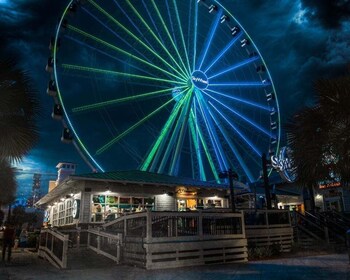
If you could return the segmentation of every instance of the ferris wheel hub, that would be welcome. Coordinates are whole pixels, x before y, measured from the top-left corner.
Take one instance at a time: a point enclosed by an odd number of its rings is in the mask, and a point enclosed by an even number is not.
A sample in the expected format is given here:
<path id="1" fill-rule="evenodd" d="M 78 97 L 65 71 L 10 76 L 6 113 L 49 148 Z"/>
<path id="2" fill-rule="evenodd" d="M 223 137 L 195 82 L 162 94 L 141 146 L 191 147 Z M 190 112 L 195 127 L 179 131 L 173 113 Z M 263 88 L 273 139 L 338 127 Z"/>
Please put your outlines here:
<path id="1" fill-rule="evenodd" d="M 209 80 L 205 73 L 203 71 L 199 70 L 195 70 L 192 74 L 191 77 L 191 81 L 194 87 L 198 89 L 202 90 L 207 88 L 209 84 Z"/>

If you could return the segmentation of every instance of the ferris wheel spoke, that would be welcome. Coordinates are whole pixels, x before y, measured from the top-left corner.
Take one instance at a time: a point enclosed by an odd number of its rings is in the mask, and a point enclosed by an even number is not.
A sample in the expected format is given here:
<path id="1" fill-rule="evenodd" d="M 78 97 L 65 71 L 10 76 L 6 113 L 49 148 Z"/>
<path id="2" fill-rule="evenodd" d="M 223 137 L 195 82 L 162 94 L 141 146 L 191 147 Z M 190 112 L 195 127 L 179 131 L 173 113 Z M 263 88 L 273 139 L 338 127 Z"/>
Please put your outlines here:
<path id="1" fill-rule="evenodd" d="M 186 77 L 187 74 L 183 68 L 178 64 L 176 59 L 173 57 L 169 51 L 166 46 L 164 46 L 160 40 L 148 24 L 133 5 L 131 3 L 129 0 L 127 0 L 127 3 L 142 23 L 147 29 L 153 37 L 158 43 L 162 49 L 166 52 L 169 57 L 177 67 L 177 70 L 181 72 L 184 77 Z"/>
<path id="2" fill-rule="evenodd" d="M 193 119 L 193 111 L 191 111 L 191 116 L 190 114 L 189 122 L 190 136 L 193 142 L 193 145 L 194 147 L 197 160 L 199 172 L 200 176 L 199 175 L 200 180 L 205 181 L 206 181 L 206 174 L 205 174 L 203 162 L 200 150 L 200 146 L 198 137 L 198 133 L 196 133 L 196 131 Z M 194 165 L 194 162 L 196 161 L 193 161 L 192 165 Z"/>
<path id="3" fill-rule="evenodd" d="M 209 65 L 203 72 L 205 73 L 211 69 L 226 53 L 227 51 L 231 49 L 231 48 L 237 41 L 241 36 L 243 33 L 241 32 L 235 36 L 230 42 L 212 61 Z"/>
<path id="4" fill-rule="evenodd" d="M 210 114 L 215 123 L 217 128 L 219 129 L 225 140 L 228 145 L 233 153 L 237 160 L 237 161 L 242 168 L 244 172 L 248 178 L 250 182 L 253 182 L 255 178 L 253 176 L 247 165 L 245 163 L 239 151 L 229 136 L 229 134 L 225 128 L 224 127 L 216 118 L 212 112 L 210 112 Z"/>
<path id="5" fill-rule="evenodd" d="M 233 82 L 215 83 L 209 83 L 209 86 L 207 87 L 265 87 L 271 84 L 269 82 L 257 81 L 246 81 L 244 82 Z"/>
<path id="6" fill-rule="evenodd" d="M 89 67 L 78 65 L 67 64 L 63 64 L 60 66 L 64 69 L 73 70 L 83 72 L 91 72 L 104 75 L 120 77 L 134 78 L 135 79 L 145 80 L 170 83 L 168 84 L 172 85 L 177 84 L 182 86 L 186 83 L 164 79 L 147 76 L 132 74 L 121 72 L 113 71 L 106 69 L 102 69 Z"/>
<path id="7" fill-rule="evenodd" d="M 208 104 L 210 104 L 219 115 L 222 119 L 224 119 L 227 124 L 235 131 L 237 135 L 239 135 L 250 148 L 252 148 L 255 153 L 260 157 L 261 155 L 261 153 L 256 146 L 252 144 L 250 140 L 248 140 L 248 138 L 244 136 L 242 132 L 237 128 L 236 127 L 232 122 L 221 113 L 219 109 L 217 109 L 209 100 Z"/>
<path id="8" fill-rule="evenodd" d="M 101 7 L 96 3 L 92 0 L 86 0 L 88 1 L 98 10 L 124 31 L 130 36 L 138 43 L 160 60 L 171 69 L 180 76 L 184 79 L 186 79 L 186 74 L 181 71 L 181 67 L 178 69 L 176 69 L 163 58 L 154 50 L 145 43 L 137 36 L 126 27 L 113 17 Z M 141 15 L 139 15 L 140 19 L 144 21 Z M 129 3 L 131 6 L 133 5 Z M 152 31 L 150 30 L 150 32 L 154 32 Z M 148 28 L 150 28 L 149 25 Z"/>
<path id="9" fill-rule="evenodd" d="M 154 171 L 155 167 L 158 163 L 159 158 L 164 147 L 166 143 L 166 140 L 173 126 L 180 109 L 182 106 L 185 99 L 185 97 L 183 97 L 180 101 L 175 104 L 173 109 L 170 115 L 162 129 L 157 139 L 151 149 L 150 152 L 147 153 L 147 157 L 144 161 L 141 167 L 142 172 L 143 171 Z"/>
<path id="10" fill-rule="evenodd" d="M 131 102 L 150 98 L 157 97 L 160 95 L 171 94 L 174 88 L 166 89 L 155 91 L 125 97 L 121 98 L 114 99 L 96 103 L 90 104 L 85 105 L 73 108 L 71 112 L 75 113 L 93 110 L 98 110 L 102 108 L 104 108 L 108 106 L 116 105 L 127 102 Z M 187 87 L 185 86 L 181 86 L 177 88 L 180 89 Z"/>
<path id="11" fill-rule="evenodd" d="M 138 50 L 131 44 L 126 40 L 110 27 L 101 20 L 86 8 L 83 5 L 82 7 L 83 11 L 84 11 L 91 17 L 95 20 L 110 32 L 117 38 L 120 40 L 137 53 L 147 61 L 150 62 L 150 61 L 143 53 Z M 148 41 L 146 42 L 150 45 L 148 42 Z M 140 32 L 142 32 L 138 30 L 140 29 L 137 30 Z"/>
<path id="12" fill-rule="evenodd" d="M 108 53 L 90 45 L 82 41 L 68 35 L 65 35 L 64 37 L 80 45 L 90 49 L 105 56 L 109 58 L 117 61 L 123 63 L 125 63 L 125 60 L 120 59 L 115 56 Z M 150 76 L 158 77 L 154 74 L 156 73 L 151 73 L 147 71 L 143 68 L 133 65 L 135 64 L 128 63 L 128 66 L 139 71 L 149 75 Z M 180 78 L 170 73 L 168 75 L 170 74 L 174 76 L 179 79 L 181 79 Z"/>
<path id="13" fill-rule="evenodd" d="M 188 120 L 189 116 L 193 97 L 193 89 L 192 87 L 190 94 L 189 94 L 185 105 L 184 112 L 184 117 L 180 119 L 181 126 L 179 134 L 178 139 L 171 163 L 170 167 L 169 174 L 173 175 L 177 175 L 178 171 L 179 162 L 181 155 L 181 150 L 183 146 L 185 135 L 186 130 L 187 132 Z"/>
<path id="14" fill-rule="evenodd" d="M 182 57 L 179 52 L 178 48 L 175 43 L 164 20 L 154 0 L 152 0 L 152 3 L 160 20 L 167 35 L 178 57 L 178 58 L 182 65 L 184 72 L 186 72 L 188 76 L 190 74 L 190 70 L 186 68 L 185 64 L 183 61 Z M 182 37 L 183 41 L 183 35 L 181 26 L 179 26 L 181 32 L 180 33 Z M 187 52 L 186 55 L 187 57 Z M 185 50 L 186 52 L 186 49 Z"/>
<path id="15" fill-rule="evenodd" d="M 96 151 L 96 155 L 100 155 L 101 154 L 107 150 L 113 145 L 119 141 L 127 135 L 133 131 L 141 125 L 146 121 L 158 113 L 172 102 L 178 97 L 176 96 L 181 96 L 182 93 L 186 91 L 187 90 L 184 90 L 172 98 L 156 109 L 149 114 L 133 125 L 129 128 L 124 131 L 116 137 L 101 147 Z"/>
<path id="16" fill-rule="evenodd" d="M 196 128 L 197 134 L 198 132 L 199 139 L 201 143 L 209 165 L 215 179 L 218 184 L 220 181 L 214 161 L 212 156 L 210 152 L 207 144 L 204 138 L 203 133 L 201 129 L 198 125 L 198 123 L 197 122 Z M 192 111 L 191 114 L 192 119 L 194 119 L 194 115 Z"/>
<path id="17" fill-rule="evenodd" d="M 196 92 L 201 95 L 199 96 L 195 96 L 197 97 L 196 99 L 198 103 L 202 118 L 205 124 L 208 136 L 209 136 L 210 141 L 215 153 L 219 166 L 221 170 L 226 170 L 229 168 L 228 166 L 226 157 L 216 133 L 215 128 L 216 127 L 212 124 L 211 119 L 209 113 L 209 108 L 205 105 L 207 104 L 203 104 L 203 98 L 200 93 L 201 92 Z"/>
<path id="18" fill-rule="evenodd" d="M 251 120 L 225 104 L 212 96 L 208 94 L 204 91 L 205 95 L 212 99 L 222 106 L 235 115 L 257 129 L 258 130 L 266 135 L 271 138 L 272 137 L 271 133 Z"/>
<path id="19" fill-rule="evenodd" d="M 177 19 L 177 21 L 181 36 L 181 40 L 183 45 L 184 52 L 186 57 L 187 67 L 188 73 L 191 73 L 191 69 L 189 61 L 189 57 L 187 49 L 185 42 L 184 36 L 183 32 L 180 18 L 178 8 L 176 2 L 176 0 L 173 0 L 174 8 L 175 6 L 175 11 Z"/>
<path id="20" fill-rule="evenodd" d="M 142 63 L 167 75 L 171 76 L 179 80 L 186 82 L 186 79 L 181 76 L 178 76 L 174 74 L 169 72 L 166 70 L 139 57 L 134 55 L 129 52 L 122 49 L 90 34 L 71 25 L 68 25 L 67 28 L 87 38 L 91 39 L 96 42 L 100 43 L 100 44 L 120 53 L 126 56 Z"/>
<path id="21" fill-rule="evenodd" d="M 206 95 L 210 94 L 208 92 L 233 100 L 238 102 L 241 103 L 251 106 L 255 108 L 258 108 L 262 110 L 266 111 L 270 113 L 271 112 L 271 108 L 267 106 L 259 104 L 255 102 L 250 101 L 245 99 L 234 97 L 234 96 L 223 93 L 209 89 L 206 89 L 205 91 Z"/>
<path id="22" fill-rule="evenodd" d="M 193 57 L 192 72 L 197 68 L 195 68 L 196 66 L 197 48 L 197 44 L 198 28 L 198 6 L 195 1 L 194 21 L 194 29 L 193 50 Z"/>
<path id="23" fill-rule="evenodd" d="M 156 49 L 152 46 L 152 45 L 147 39 L 144 35 L 144 34 L 130 17 L 126 11 L 125 13 L 125 11 L 122 7 L 117 0 L 113 0 L 113 1 L 118 7 L 118 8 L 124 15 L 132 25 L 137 31 L 141 37 L 142 38 L 143 38 L 146 43 L 154 50 Z"/>
<path id="24" fill-rule="evenodd" d="M 228 68 L 227 68 L 220 72 L 212 75 L 213 76 L 208 77 L 208 79 L 211 79 L 235 70 L 239 68 L 257 60 L 261 58 L 258 56 L 254 56 L 250 58 L 242 61 Z"/>
<path id="25" fill-rule="evenodd" d="M 213 38 L 215 34 L 217 28 L 220 22 L 220 19 L 224 10 L 220 9 L 217 12 L 217 14 L 213 22 L 209 33 L 207 37 L 207 39 L 204 45 L 204 48 L 201 53 L 199 66 L 195 68 L 201 70 L 202 65 L 204 62 L 206 58 L 207 53 L 211 44 Z"/>
<path id="26" fill-rule="evenodd" d="M 174 146 L 176 142 L 179 138 L 178 138 L 183 122 L 185 122 L 186 110 L 188 106 L 189 102 L 192 98 L 192 94 L 193 88 L 192 86 L 188 91 L 184 98 L 185 98 L 184 103 L 181 108 L 181 110 L 180 115 L 176 124 L 172 132 L 172 134 L 168 143 L 165 151 L 163 155 L 162 159 L 158 168 L 158 173 L 163 173 L 165 169 L 169 159 L 170 153 L 174 150 Z"/>

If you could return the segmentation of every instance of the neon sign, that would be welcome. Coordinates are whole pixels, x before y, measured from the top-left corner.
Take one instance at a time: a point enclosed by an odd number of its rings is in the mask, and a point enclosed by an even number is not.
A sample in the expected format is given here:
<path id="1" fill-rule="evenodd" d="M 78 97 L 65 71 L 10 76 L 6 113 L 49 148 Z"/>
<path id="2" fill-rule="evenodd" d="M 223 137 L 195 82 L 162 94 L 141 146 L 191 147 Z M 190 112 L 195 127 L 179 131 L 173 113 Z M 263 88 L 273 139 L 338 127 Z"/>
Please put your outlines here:
<path id="1" fill-rule="evenodd" d="M 290 155 L 291 153 L 290 149 L 286 147 L 283 147 L 280 152 L 278 156 L 274 155 L 271 157 L 271 161 L 272 167 L 278 171 L 281 177 L 285 180 L 289 182 L 294 182 L 296 179 L 297 175 L 296 171 L 296 167 L 294 166 L 293 161 Z"/>

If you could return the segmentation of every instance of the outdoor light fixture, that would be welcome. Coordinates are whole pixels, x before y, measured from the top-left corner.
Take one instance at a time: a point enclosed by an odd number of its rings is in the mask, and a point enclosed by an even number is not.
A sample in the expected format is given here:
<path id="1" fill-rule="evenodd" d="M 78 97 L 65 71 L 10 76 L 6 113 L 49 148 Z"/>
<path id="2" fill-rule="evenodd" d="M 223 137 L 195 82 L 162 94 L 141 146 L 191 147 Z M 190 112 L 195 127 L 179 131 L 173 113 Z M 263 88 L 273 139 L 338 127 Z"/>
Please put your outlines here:
<path id="1" fill-rule="evenodd" d="M 107 185 L 106 189 L 106 193 L 109 194 L 111 192 L 109 187 Z"/>

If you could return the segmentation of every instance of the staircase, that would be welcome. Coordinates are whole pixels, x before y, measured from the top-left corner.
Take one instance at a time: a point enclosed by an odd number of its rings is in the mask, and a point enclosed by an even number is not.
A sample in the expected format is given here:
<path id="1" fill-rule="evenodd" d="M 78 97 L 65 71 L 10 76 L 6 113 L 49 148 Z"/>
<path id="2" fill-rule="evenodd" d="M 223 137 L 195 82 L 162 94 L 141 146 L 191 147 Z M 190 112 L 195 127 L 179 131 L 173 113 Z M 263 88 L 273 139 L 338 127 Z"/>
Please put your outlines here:
<path id="1" fill-rule="evenodd" d="M 300 247 L 304 249 L 326 249 L 331 248 L 335 249 L 340 248 L 345 248 L 346 235 L 345 237 L 346 229 L 345 231 L 346 226 L 338 222 L 334 219 L 327 215 L 323 213 L 319 213 L 315 214 L 305 211 L 305 214 L 294 211 L 293 214 L 294 242 Z"/>

